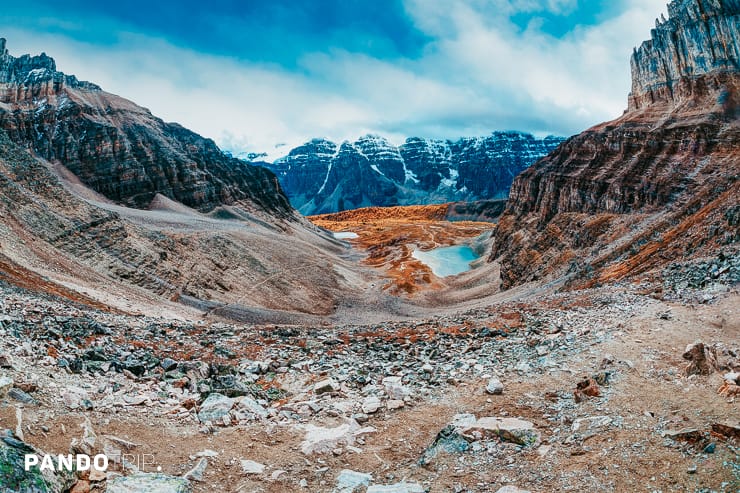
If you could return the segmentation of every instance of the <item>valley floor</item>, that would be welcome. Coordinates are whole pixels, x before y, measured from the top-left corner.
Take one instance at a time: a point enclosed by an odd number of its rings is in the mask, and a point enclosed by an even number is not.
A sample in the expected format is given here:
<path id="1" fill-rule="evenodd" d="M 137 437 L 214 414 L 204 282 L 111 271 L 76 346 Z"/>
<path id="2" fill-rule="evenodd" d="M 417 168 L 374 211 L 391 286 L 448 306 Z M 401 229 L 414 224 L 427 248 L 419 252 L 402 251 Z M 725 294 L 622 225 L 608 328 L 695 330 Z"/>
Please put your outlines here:
<path id="1" fill-rule="evenodd" d="M 427 251 L 440 247 L 455 245 L 471 245 L 481 257 L 491 248 L 483 240 L 488 239 L 496 224 L 485 222 L 444 220 L 450 204 L 440 205 L 384 207 L 372 207 L 310 217 L 311 221 L 316 225 L 336 233 L 354 233 L 358 237 L 346 240 L 366 256 L 361 263 L 378 271 L 386 279 L 382 282 L 381 291 L 410 300 L 413 304 L 432 305 L 436 307 L 455 304 L 455 292 L 459 297 L 469 281 L 483 290 L 468 298 L 478 298 L 498 292 L 498 286 L 487 279 L 483 282 L 475 282 L 485 270 L 486 275 L 492 269 L 482 260 L 475 263 L 476 267 L 483 267 L 471 275 L 442 278 L 434 275 L 431 268 L 413 256 L 414 249 Z"/>
<path id="2" fill-rule="evenodd" d="M 740 354 L 740 296 L 735 288 L 716 287 L 668 299 L 641 285 L 622 285 L 496 304 L 458 314 L 370 325 L 294 326 L 243 326 L 102 313 L 3 284 L 0 317 L 0 375 L 12 378 L 14 389 L 0 391 L 0 425 L 48 453 L 68 453 L 70 447 L 129 458 L 124 467 L 181 476 L 199 464 L 206 469 L 190 475 L 193 492 L 354 491 L 340 488 L 353 478 L 365 485 L 398 485 L 378 491 L 493 492 L 508 484 L 534 492 L 579 491 L 735 492 L 740 488 L 739 421 L 738 396 L 718 394 L 725 372 L 737 367 Z M 701 339 L 717 357 L 709 375 L 685 375 L 684 348 Z M 508 432 L 481 427 L 472 430 L 446 427 L 460 414 L 525 420 Z M 105 491 L 105 477 L 78 481 L 79 491 Z M 591 376 L 597 382 L 575 398 L 576 384 Z M 503 383 L 503 393 L 491 395 L 492 377 Z M 108 475 L 108 483 L 122 469 L 120 461 Z"/>

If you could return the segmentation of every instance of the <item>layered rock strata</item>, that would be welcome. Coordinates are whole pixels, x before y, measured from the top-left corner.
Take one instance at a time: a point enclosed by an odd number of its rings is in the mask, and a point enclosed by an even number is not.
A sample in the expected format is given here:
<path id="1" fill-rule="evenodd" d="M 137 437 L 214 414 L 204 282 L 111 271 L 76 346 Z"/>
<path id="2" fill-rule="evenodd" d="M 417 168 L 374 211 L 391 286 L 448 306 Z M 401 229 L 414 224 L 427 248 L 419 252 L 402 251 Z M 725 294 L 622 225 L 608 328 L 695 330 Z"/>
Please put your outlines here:
<path id="1" fill-rule="evenodd" d="M 737 60 L 740 38 L 738 1 L 684 0 L 669 4 L 670 19 L 659 21 L 651 40 L 643 44 L 632 57 L 633 88 L 627 112 L 616 120 L 596 126 L 566 141 L 562 146 L 517 177 L 512 186 L 509 203 L 501 219 L 491 258 L 502 261 L 504 286 L 510 286 L 558 272 L 565 267 L 593 278 L 598 282 L 642 272 L 674 256 L 688 256 L 737 243 L 737 226 L 726 212 L 739 204 L 737 180 L 740 172 L 740 71 Z M 659 250 L 666 252 L 662 257 L 652 254 Z"/>
<path id="2" fill-rule="evenodd" d="M 49 161 L 61 163 L 93 190 L 118 203 L 138 208 L 147 208 L 157 193 L 202 211 L 209 211 L 221 205 L 237 204 L 250 211 L 268 216 L 291 217 L 293 212 L 274 175 L 267 170 L 230 157 L 221 152 L 213 141 L 173 123 L 166 123 L 132 102 L 104 91 L 98 86 L 58 71 L 54 60 L 46 55 L 13 57 L 7 52 L 5 39 L 0 39 L 0 128 L 6 131 L 11 139 Z"/>

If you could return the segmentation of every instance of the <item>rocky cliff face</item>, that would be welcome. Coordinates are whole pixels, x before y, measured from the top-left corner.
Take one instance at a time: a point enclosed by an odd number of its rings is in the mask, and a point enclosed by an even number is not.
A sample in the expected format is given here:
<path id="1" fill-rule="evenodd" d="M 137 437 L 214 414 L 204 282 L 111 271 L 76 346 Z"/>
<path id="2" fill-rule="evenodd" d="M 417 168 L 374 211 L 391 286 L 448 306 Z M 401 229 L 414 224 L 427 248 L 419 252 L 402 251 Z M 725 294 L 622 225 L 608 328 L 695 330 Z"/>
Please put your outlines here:
<path id="1" fill-rule="evenodd" d="M 269 216 L 291 217 L 293 212 L 274 175 L 267 170 L 227 156 L 221 152 L 212 140 L 204 138 L 176 124 L 166 123 L 132 102 L 103 91 L 96 85 L 59 72 L 53 59 L 46 55 L 13 57 L 8 54 L 4 39 L 0 39 L 0 125 L 14 142 L 31 149 L 38 155 L 50 161 L 62 163 L 84 183 L 111 200 L 133 207 L 147 208 L 156 195 L 160 194 L 200 210 L 207 211 L 221 205 L 237 204 L 249 211 Z"/>
<path id="2" fill-rule="evenodd" d="M 447 141 L 410 138 L 398 148 L 379 136 L 365 136 L 352 143 L 348 142 L 338 145 L 328 141 L 316 139 L 291 151 L 288 155 L 269 166 L 277 174 L 293 205 L 305 214 L 329 213 L 358 207 L 437 203 L 486 198 L 505 198 L 514 176 L 559 145 L 563 139 L 551 137 L 540 140 L 529 135 L 515 132 L 498 132 L 484 138 L 467 138 L 456 141 Z"/>
<path id="3" fill-rule="evenodd" d="M 740 20 L 737 1 L 685 0 L 669 4 L 670 19 L 659 21 L 651 40 L 644 43 L 632 56 L 633 87 L 628 110 L 620 119 L 596 126 L 568 140 L 554 152 L 521 174 L 513 183 L 508 206 L 501 219 L 491 258 L 502 260 L 504 284 L 508 286 L 550 275 L 569 265 L 573 272 L 587 272 L 596 281 L 645 271 L 670 257 L 646 254 L 660 249 L 678 256 L 696 255 L 714 248 L 735 245 L 739 237 L 736 225 L 723 214 L 739 202 L 737 181 L 740 170 L 740 71 L 737 58 Z M 641 255 L 640 262 L 630 263 L 630 257 Z"/>
<path id="4" fill-rule="evenodd" d="M 662 18 L 656 21 L 656 27 L 651 33 L 651 38 L 634 51 L 631 59 L 632 79 L 632 91 L 629 97 L 629 110 L 644 108 L 658 101 L 677 101 L 691 96 L 696 80 L 708 74 L 717 74 L 723 72 L 737 72 L 740 64 L 740 0 L 674 0 L 668 5 L 669 19 Z"/>

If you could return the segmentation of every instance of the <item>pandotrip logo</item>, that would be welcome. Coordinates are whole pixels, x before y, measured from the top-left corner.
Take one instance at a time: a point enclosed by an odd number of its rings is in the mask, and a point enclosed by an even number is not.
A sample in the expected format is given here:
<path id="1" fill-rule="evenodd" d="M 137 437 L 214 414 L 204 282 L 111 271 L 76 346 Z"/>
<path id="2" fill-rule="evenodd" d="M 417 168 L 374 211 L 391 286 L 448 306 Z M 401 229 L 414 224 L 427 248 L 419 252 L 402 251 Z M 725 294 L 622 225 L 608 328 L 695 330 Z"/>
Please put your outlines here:
<path id="1" fill-rule="evenodd" d="M 109 460 L 107 456 L 103 454 L 98 454 L 93 457 L 83 454 L 71 455 L 73 454 L 46 455 L 26 454 L 24 460 L 24 467 L 25 471 L 30 471 L 33 467 L 37 467 L 40 471 L 61 472 L 65 471 L 70 472 L 95 470 L 101 472 L 107 472 L 109 465 Z"/>
<path id="2" fill-rule="evenodd" d="M 81 454 L 74 455 L 70 454 L 49 455 L 25 454 L 24 465 L 25 471 L 29 471 L 33 468 L 37 468 L 41 471 L 61 472 L 65 471 L 72 472 L 88 471 L 93 470 L 101 472 L 108 472 L 111 461 L 117 465 L 117 470 L 123 471 L 146 472 L 152 471 L 161 472 L 164 468 L 156 463 L 154 454 L 121 454 L 109 458 L 105 453 L 92 456 Z"/>

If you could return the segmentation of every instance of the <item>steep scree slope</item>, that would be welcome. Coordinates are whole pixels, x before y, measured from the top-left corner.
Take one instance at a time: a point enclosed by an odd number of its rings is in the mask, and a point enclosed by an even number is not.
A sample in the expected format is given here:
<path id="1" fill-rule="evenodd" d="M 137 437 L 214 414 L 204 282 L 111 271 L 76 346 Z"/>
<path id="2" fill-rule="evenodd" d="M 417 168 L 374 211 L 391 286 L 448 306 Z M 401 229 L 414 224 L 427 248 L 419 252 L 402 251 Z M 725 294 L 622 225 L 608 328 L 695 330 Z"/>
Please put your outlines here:
<path id="1" fill-rule="evenodd" d="M 235 314 L 244 317 L 261 308 L 323 314 L 331 313 L 337 299 L 353 292 L 357 283 L 344 280 L 348 271 L 336 254 L 344 251 L 329 240 L 311 232 L 300 223 L 288 223 L 281 229 L 256 222 L 217 218 L 237 209 L 224 207 L 207 216 L 158 196 L 158 210 L 142 211 L 82 198 L 75 193 L 75 186 L 61 181 L 48 163 L 33 157 L 14 143 L 0 129 L 0 281 L 64 297 L 96 307 L 111 306 L 124 310 L 147 306 L 156 314 L 188 311 L 170 302 L 180 300 L 201 308 L 229 303 Z"/>

